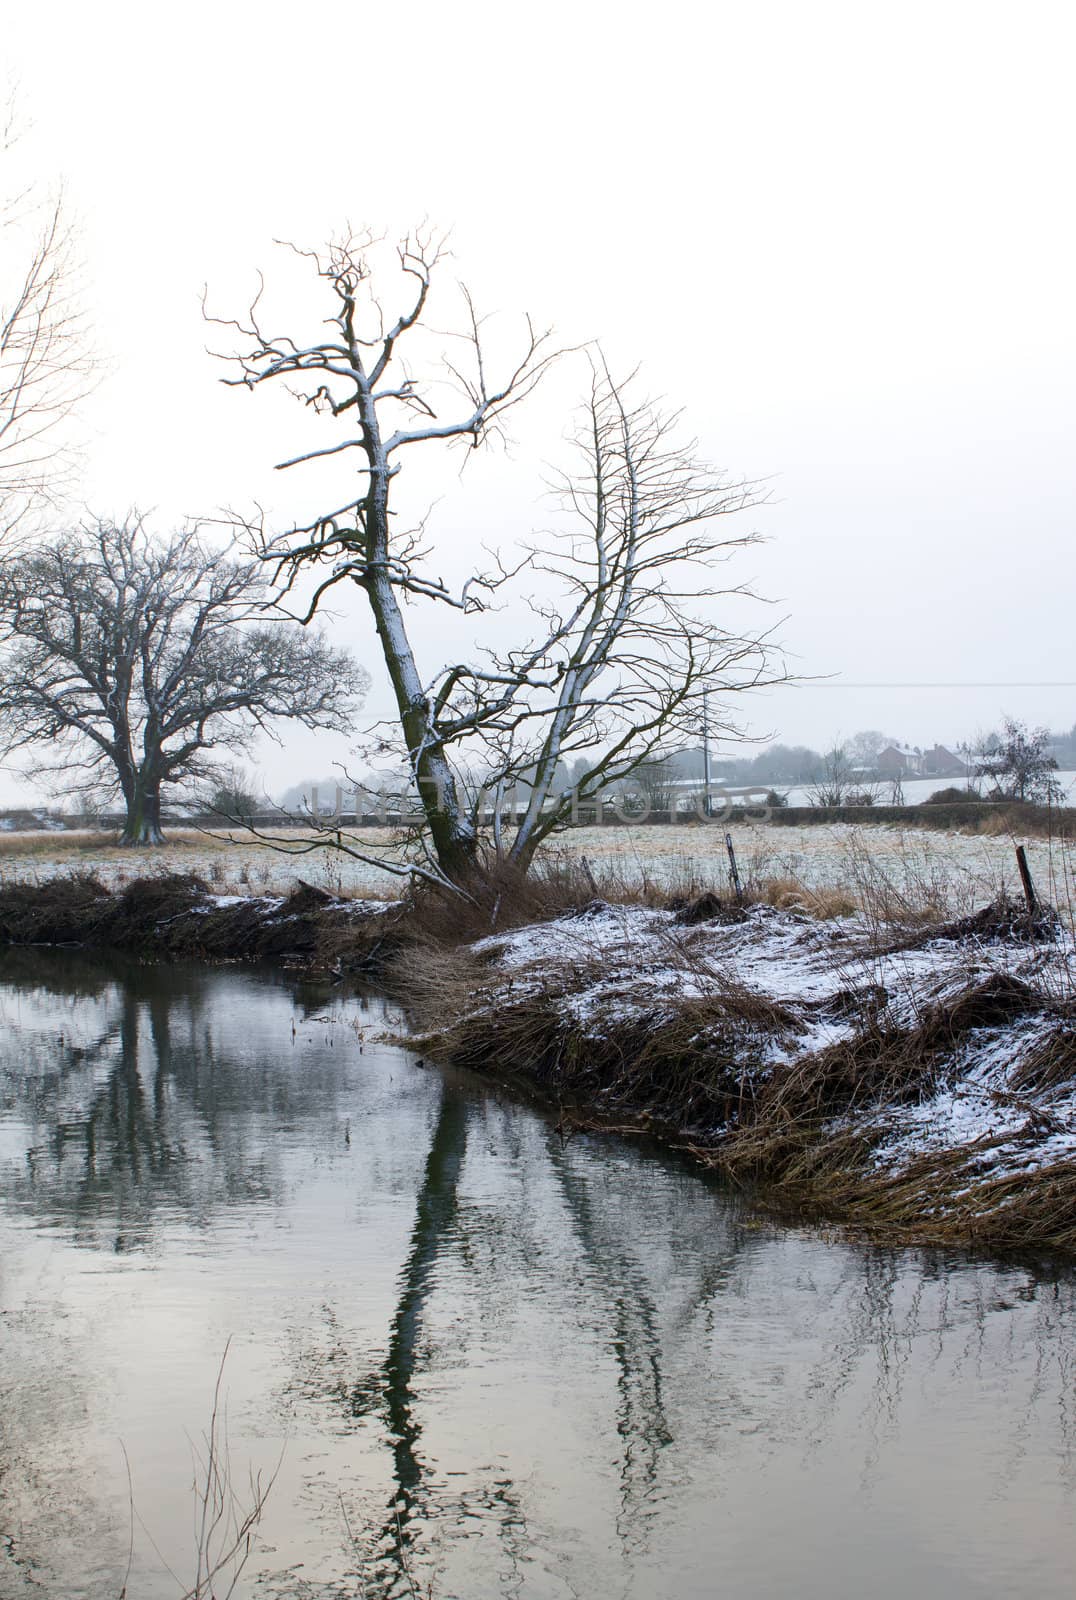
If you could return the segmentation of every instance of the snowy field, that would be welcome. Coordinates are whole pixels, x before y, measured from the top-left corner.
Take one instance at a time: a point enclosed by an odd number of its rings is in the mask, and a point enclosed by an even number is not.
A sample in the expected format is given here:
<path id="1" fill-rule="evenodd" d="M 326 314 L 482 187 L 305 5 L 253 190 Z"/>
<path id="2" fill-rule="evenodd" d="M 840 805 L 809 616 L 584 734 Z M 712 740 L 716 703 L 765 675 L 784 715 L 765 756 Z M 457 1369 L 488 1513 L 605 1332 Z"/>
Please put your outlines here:
<path id="1" fill-rule="evenodd" d="M 888 889 L 895 903 L 903 899 L 911 909 L 932 904 L 960 913 L 1004 893 L 1020 893 L 1014 845 L 1024 842 L 1033 878 L 1043 897 L 1068 910 L 1076 904 L 1076 849 L 1045 840 L 963 834 L 881 825 L 834 824 L 797 826 L 740 823 L 728 828 L 744 883 L 784 878 L 813 890 L 842 889 L 883 899 Z M 590 828 L 573 831 L 560 846 L 585 855 L 596 873 L 610 869 L 630 883 L 646 875 L 664 887 L 726 887 L 729 866 L 723 826 L 656 826 L 637 829 Z"/>
<path id="2" fill-rule="evenodd" d="M 914 910 L 929 906 L 959 913 L 1019 888 L 1013 839 L 1008 836 L 967 835 L 874 824 L 797 826 L 739 823 L 730 828 L 741 876 L 747 885 L 777 879 L 815 891 L 845 891 L 858 899 Z M 0 839 L 0 881 L 45 879 L 59 873 L 92 870 L 113 887 L 150 872 L 193 872 L 223 893 L 286 892 L 297 878 L 345 895 L 395 899 L 401 880 L 367 861 L 320 848 L 305 854 L 283 853 L 264 844 L 178 830 L 160 852 L 127 850 L 100 844 L 98 836 L 21 833 Z M 645 882 L 690 894 L 706 887 L 724 889 L 729 877 L 723 825 L 657 825 L 580 828 L 559 836 L 549 847 L 549 855 L 584 856 L 599 882 L 609 875 L 630 890 Z M 1076 849 L 1039 839 L 1024 840 L 1033 876 L 1041 895 L 1070 915 L 1076 905 Z M 363 830 L 349 839 L 366 854 L 393 856 L 393 839 L 387 830 Z M 294 834 L 280 838 L 284 850 L 294 851 L 299 842 Z"/>

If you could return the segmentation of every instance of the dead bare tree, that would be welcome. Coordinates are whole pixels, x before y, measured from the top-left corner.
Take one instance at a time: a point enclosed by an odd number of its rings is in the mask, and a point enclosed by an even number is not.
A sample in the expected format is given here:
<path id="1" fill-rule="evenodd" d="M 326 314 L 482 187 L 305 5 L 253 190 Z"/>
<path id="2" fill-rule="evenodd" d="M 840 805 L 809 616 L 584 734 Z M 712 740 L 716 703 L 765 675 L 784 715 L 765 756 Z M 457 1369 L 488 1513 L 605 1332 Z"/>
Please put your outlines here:
<path id="1" fill-rule="evenodd" d="M 1058 761 L 1049 751 L 1050 735 L 1046 728 L 1033 729 L 1009 716 L 1003 719 L 1002 731 L 981 739 L 975 771 L 979 778 L 994 780 L 996 794 L 1003 798 L 1042 804 L 1061 803 L 1064 799 L 1064 789 L 1051 775 L 1058 770 Z"/>
<path id="2" fill-rule="evenodd" d="M 0 533 L 9 533 L 27 512 L 54 495 L 70 463 L 59 445 L 60 426 L 92 385 L 93 362 L 74 288 L 77 275 L 72 237 L 60 196 L 44 201 L 32 185 L 20 187 L 6 187 L 0 202 L 0 236 L 3 264 L 0 268 Z M 0 159 L 6 172 L 17 141 L 11 108 L 0 136 Z"/>
<path id="3" fill-rule="evenodd" d="M 675 812 L 679 791 L 677 787 L 678 770 L 670 760 L 656 760 L 640 763 L 632 773 L 627 789 L 627 800 L 648 815 L 652 813 L 665 813 L 671 818 Z"/>
<path id="4" fill-rule="evenodd" d="M 528 321 L 517 357 L 494 379 L 479 317 L 464 290 L 464 326 L 438 371 L 420 380 L 400 355 L 421 324 L 442 250 L 430 238 L 409 237 L 397 250 L 397 264 L 412 293 L 403 310 L 390 322 L 374 285 L 373 240 L 347 241 L 309 259 L 328 302 L 327 335 L 308 343 L 268 332 L 257 300 L 241 320 L 210 319 L 238 332 L 240 374 L 225 381 L 250 387 L 281 381 L 305 404 L 341 425 L 342 436 L 278 464 L 283 469 L 347 452 L 357 468 L 356 492 L 279 536 L 251 529 L 286 592 L 310 572 L 320 579 L 304 619 L 336 583 L 354 582 L 367 596 L 396 701 L 400 736 L 428 829 L 432 871 L 445 883 L 464 885 L 490 864 L 480 845 L 478 818 L 493 800 L 492 858 L 525 873 L 540 843 L 576 807 L 698 732 L 704 690 L 733 694 L 776 676 L 767 639 L 732 630 L 713 616 L 717 598 L 746 592 L 715 587 L 715 565 L 753 540 L 753 535 L 718 536 L 717 520 L 757 502 L 753 485 L 732 482 L 696 460 L 692 447 L 677 440 L 676 420 L 636 395 L 634 381 L 616 382 L 598 353 L 590 351 L 589 386 L 576 436 L 577 465 L 555 481 L 562 521 L 550 536 L 522 544 L 514 561 L 473 573 L 456 593 L 426 569 L 423 534 L 398 529 L 393 508 L 394 484 L 408 451 L 436 441 L 477 445 L 499 427 L 507 411 L 530 395 L 557 353 Z M 508 650 L 486 643 L 475 656 L 423 674 L 407 627 L 402 602 L 426 600 L 474 617 L 493 608 L 511 582 L 534 582 L 524 611 L 534 632 Z M 585 775 L 570 795 L 556 792 L 557 770 L 585 756 Z M 486 774 L 484 795 L 467 793 L 465 769 Z M 508 834 L 499 821 L 509 790 L 515 802 Z M 446 382 L 454 407 L 446 420 L 439 409 Z"/>
<path id="5" fill-rule="evenodd" d="M 842 743 L 836 743 L 823 755 L 821 768 L 815 774 L 807 790 L 809 802 L 815 806 L 825 808 L 839 807 L 848 802 L 849 794 L 853 787 L 854 773 L 848 747 Z"/>
<path id="6" fill-rule="evenodd" d="M 0 562 L 0 747 L 10 753 L 45 746 L 49 753 L 33 770 L 35 775 L 71 783 L 72 768 L 83 770 L 85 785 L 98 790 L 104 782 L 122 795 L 127 815 L 124 844 L 161 844 L 161 789 L 213 776 L 215 748 L 231 762 L 261 729 L 276 737 L 276 721 L 287 718 L 310 728 L 344 730 L 369 677 L 345 652 L 331 648 L 319 634 L 273 614 L 264 567 L 256 560 L 230 560 L 206 544 L 195 526 L 156 541 L 136 517 L 120 525 L 99 521 Z"/>

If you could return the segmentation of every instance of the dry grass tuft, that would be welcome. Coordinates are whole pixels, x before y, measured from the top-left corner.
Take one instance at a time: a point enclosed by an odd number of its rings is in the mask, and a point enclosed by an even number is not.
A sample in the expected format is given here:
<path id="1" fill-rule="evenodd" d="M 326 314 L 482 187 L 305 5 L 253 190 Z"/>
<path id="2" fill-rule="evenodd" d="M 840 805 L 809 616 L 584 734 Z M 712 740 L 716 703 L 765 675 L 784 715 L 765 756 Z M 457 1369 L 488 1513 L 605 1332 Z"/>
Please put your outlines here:
<path id="1" fill-rule="evenodd" d="M 610 874 L 601 886 L 583 861 L 551 856 L 526 875 L 506 864 L 497 872 L 464 885 L 470 898 L 463 899 L 418 880 L 406 900 L 407 936 L 417 943 L 448 946 L 472 942 L 495 933 L 537 922 L 547 921 L 579 909 L 597 898 L 610 898 L 618 886 Z"/>
<path id="2" fill-rule="evenodd" d="M 990 1171 L 991 1158 L 1003 1140 L 985 1139 L 972 1146 L 922 1157 L 895 1174 L 872 1166 L 874 1139 L 870 1133 L 846 1130 L 827 1139 L 788 1139 L 782 1171 L 750 1184 L 755 1200 L 778 1215 L 798 1221 L 833 1221 L 886 1245 L 919 1244 L 1027 1251 L 1076 1249 L 1076 1164 L 1066 1160 L 996 1175 Z M 706 1165 L 744 1185 L 745 1175 L 725 1148 L 694 1150 L 694 1154 Z"/>
<path id="3" fill-rule="evenodd" d="M 778 909 L 797 911 L 820 920 L 828 920 L 855 915 L 860 909 L 858 900 L 850 890 L 839 887 L 825 887 L 811 888 L 800 879 L 785 876 L 761 879 L 752 898 L 756 901 Z"/>
<path id="4" fill-rule="evenodd" d="M 746 921 L 746 914 L 743 904 L 730 897 L 723 897 L 710 890 L 683 904 L 678 904 L 670 908 L 675 910 L 674 923 L 679 926 L 694 927 L 708 923 L 717 923 L 725 925 L 733 925 Z"/>
<path id="5" fill-rule="evenodd" d="M 77 943 L 92 938 L 103 908 L 110 898 L 108 890 L 93 873 L 76 873 L 61 879 L 47 879 L 41 883 L 17 883 L 4 886 L 0 893 L 0 942 L 18 944 L 50 943 L 61 944 Z"/>
<path id="6" fill-rule="evenodd" d="M 898 1173 L 877 1169 L 871 1162 L 876 1139 L 870 1131 L 843 1130 L 826 1138 L 789 1139 L 781 1172 L 768 1175 L 755 1197 L 776 1213 L 802 1220 L 834 1221 L 886 1244 L 929 1244 L 1009 1251 L 1076 1250 L 1076 1164 L 1069 1159 L 1036 1166 L 1034 1148 L 1041 1131 L 1030 1121 L 1024 1136 L 1028 1149 L 1028 1166 L 994 1173 L 991 1166 L 1002 1144 L 1011 1157 L 1012 1138 L 988 1137 L 958 1149 L 921 1156 Z M 743 1182 L 743 1172 L 725 1148 L 695 1152 L 704 1163 Z"/>
<path id="7" fill-rule="evenodd" d="M 415 947 L 401 951 L 392 963 L 391 985 L 408 1003 L 415 1030 L 409 1037 L 413 1045 L 477 1070 L 512 1070 L 534 1078 L 561 1099 L 680 1127 L 726 1121 L 741 1112 L 753 1076 L 774 1042 L 789 1043 L 804 1027 L 791 1009 L 744 985 L 722 980 L 706 995 L 681 995 L 624 1013 L 621 1002 L 632 997 L 631 979 L 601 984 L 607 1011 L 599 1031 L 584 1030 L 565 1013 L 564 1000 L 590 990 L 606 976 L 594 962 L 543 967 L 539 984 L 531 973 L 516 979 L 491 967 L 495 949 L 481 959 L 467 949 Z"/>
<path id="8" fill-rule="evenodd" d="M 739 1174 L 800 1182 L 796 1164 L 807 1148 L 834 1142 L 829 1123 L 853 1113 L 896 1106 L 917 1100 L 938 1087 L 940 1071 L 957 1043 L 973 1029 L 999 1026 L 1042 1008 L 1043 1000 L 1026 985 L 1001 972 L 927 1008 L 911 1028 L 889 1027 L 869 1005 L 856 1032 L 847 1038 L 778 1069 L 755 1102 L 752 1117 L 731 1134 L 722 1163 Z"/>
<path id="9" fill-rule="evenodd" d="M 1010 1084 L 1015 1091 L 1046 1095 L 1071 1088 L 1076 1081 L 1076 1022 L 1071 1015 L 1059 1018 L 1043 1037 L 1032 1047 L 1018 1064 L 1010 1078 Z"/>
<path id="10" fill-rule="evenodd" d="M 581 913 L 603 905 L 638 906 L 685 911 L 687 923 L 721 917 L 739 921 L 740 913 L 731 895 L 714 895 L 698 877 L 683 873 L 673 882 L 658 883 L 643 870 L 627 876 L 613 864 L 592 867 L 584 855 L 547 851 L 525 875 L 507 864 L 463 886 L 470 898 L 466 900 L 419 881 L 406 898 L 403 922 L 407 938 L 416 943 L 453 948 L 514 929 Z"/>
<path id="11" fill-rule="evenodd" d="M 948 921 L 930 924 L 917 930 L 902 932 L 897 938 L 878 942 L 879 953 L 893 953 L 921 948 L 937 940 L 974 943 L 977 947 L 982 945 L 1045 942 L 1055 939 L 1060 929 L 1060 919 L 1051 908 L 1042 908 L 1034 916 L 1030 916 L 1024 903 L 1015 901 L 1003 895 L 990 904 L 964 916 Z"/>

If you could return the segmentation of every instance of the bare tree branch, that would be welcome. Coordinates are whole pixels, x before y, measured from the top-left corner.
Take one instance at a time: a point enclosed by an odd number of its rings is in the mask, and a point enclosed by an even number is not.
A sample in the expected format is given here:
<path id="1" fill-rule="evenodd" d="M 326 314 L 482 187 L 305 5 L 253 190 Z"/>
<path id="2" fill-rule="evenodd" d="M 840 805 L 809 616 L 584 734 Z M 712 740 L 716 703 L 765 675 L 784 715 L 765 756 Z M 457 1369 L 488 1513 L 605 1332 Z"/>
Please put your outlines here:
<path id="1" fill-rule="evenodd" d="M 77 266 L 72 235 L 61 196 L 45 202 L 30 188 L 0 197 L 0 532 L 9 533 L 25 514 L 54 498 L 69 474 L 72 458 L 62 447 L 61 426 L 92 386 L 94 364 L 76 297 Z M 0 145 L 0 161 L 6 161 L 18 140 L 9 135 Z"/>
<path id="2" fill-rule="evenodd" d="M 307 254 L 331 307 L 328 337 L 310 342 L 270 334 L 256 304 L 243 322 L 225 321 L 244 341 L 233 383 L 251 386 L 313 374 L 300 399 L 345 429 L 345 438 L 288 457 L 282 469 L 345 453 L 355 460 L 358 483 L 354 498 L 278 535 L 247 526 L 285 594 L 308 575 L 318 580 L 303 620 L 314 616 L 329 590 L 345 580 L 364 590 L 397 702 L 398 732 L 440 876 L 460 885 L 480 870 L 481 788 L 523 797 L 513 834 L 507 837 L 498 812 L 494 851 L 525 872 L 541 840 L 564 821 L 570 803 L 557 789 L 566 761 L 582 767 L 582 793 L 592 795 L 699 734 L 704 696 L 729 696 L 784 678 L 769 632 L 744 632 L 731 621 L 731 608 L 750 596 L 742 585 L 719 586 L 718 567 L 755 540 L 751 533 L 723 534 L 724 519 L 762 500 L 758 485 L 728 479 L 702 462 L 679 434 L 679 420 L 638 396 L 634 376 L 617 382 L 598 351 L 590 352 L 588 393 L 575 436 L 576 464 L 553 480 L 562 522 L 551 535 L 524 543 L 518 559 L 473 572 L 456 591 L 429 570 L 425 526 L 401 533 L 390 511 L 394 482 L 412 445 L 465 441 L 478 446 L 539 383 L 558 353 L 528 319 L 518 355 L 494 378 L 481 318 L 464 290 L 462 328 L 441 336 L 440 369 L 420 380 L 400 359 L 428 312 L 432 280 L 444 249 L 430 237 L 410 236 L 396 253 L 407 296 L 402 312 L 386 317 L 375 291 L 374 243 L 368 236 L 333 245 L 326 256 Z M 422 675 L 400 603 L 408 598 L 439 603 L 470 616 L 487 610 L 524 575 L 535 578 L 539 593 L 514 601 L 534 634 L 510 649 L 484 648 L 431 674 Z M 711 719 L 734 733 L 735 720 L 714 707 Z M 454 404 L 442 414 L 445 385 Z"/>

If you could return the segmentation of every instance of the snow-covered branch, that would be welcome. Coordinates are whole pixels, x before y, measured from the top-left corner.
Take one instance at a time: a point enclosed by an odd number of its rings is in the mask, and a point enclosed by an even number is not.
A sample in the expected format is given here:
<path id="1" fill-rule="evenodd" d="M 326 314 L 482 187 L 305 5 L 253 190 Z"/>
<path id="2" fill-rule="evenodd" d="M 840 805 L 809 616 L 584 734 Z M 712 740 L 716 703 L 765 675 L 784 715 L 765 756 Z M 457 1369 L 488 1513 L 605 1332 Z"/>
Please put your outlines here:
<path id="1" fill-rule="evenodd" d="M 477 771 L 501 793 L 511 784 L 524 788 L 527 802 L 510 838 L 498 822 L 494 851 L 525 871 L 541 839 L 563 820 L 562 777 L 566 761 L 574 760 L 588 794 L 698 736 L 704 696 L 727 697 L 783 677 L 770 635 L 745 629 L 738 614 L 750 591 L 714 582 L 717 568 L 754 539 L 752 532 L 725 533 L 726 518 L 760 502 L 760 488 L 713 471 L 680 436 L 679 421 L 638 395 L 637 379 L 614 380 L 599 351 L 589 353 L 588 391 L 574 439 L 576 462 L 553 479 L 562 521 L 551 536 L 517 541 L 518 556 L 451 587 L 429 568 L 425 529 L 401 532 L 389 503 L 410 446 L 488 438 L 508 410 L 530 396 L 558 354 L 528 319 L 519 354 L 495 378 L 480 316 L 464 291 L 462 327 L 442 337 L 440 366 L 422 376 L 402 364 L 402 348 L 425 349 L 421 337 L 443 248 L 430 238 L 411 237 L 400 246 L 395 263 L 405 282 L 404 310 L 386 316 L 377 282 L 375 240 L 334 245 L 325 257 L 307 254 L 330 304 L 327 338 L 269 337 L 256 304 L 245 322 L 232 324 L 246 341 L 235 382 L 251 387 L 314 372 L 317 386 L 299 398 L 345 431 L 345 437 L 290 455 L 283 468 L 343 455 L 354 461 L 359 485 L 351 501 L 259 542 L 285 592 L 310 575 L 317 581 L 304 621 L 338 582 L 356 584 L 368 599 L 397 706 L 400 751 L 424 814 L 438 871 L 457 884 L 481 870 L 479 788 L 469 794 L 465 775 Z M 534 635 L 506 649 L 478 648 L 476 660 L 457 659 L 435 674 L 421 673 L 402 607 L 404 599 L 434 602 L 473 617 L 507 594 L 523 572 L 537 580 L 539 593 L 517 599 Z"/>

